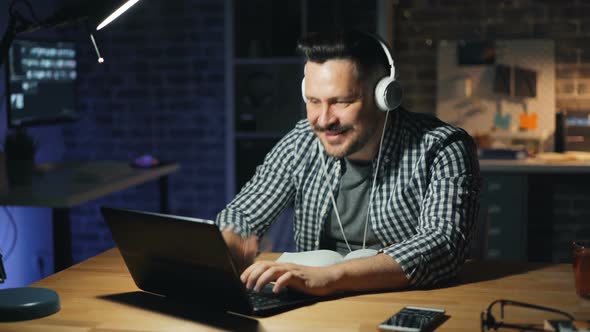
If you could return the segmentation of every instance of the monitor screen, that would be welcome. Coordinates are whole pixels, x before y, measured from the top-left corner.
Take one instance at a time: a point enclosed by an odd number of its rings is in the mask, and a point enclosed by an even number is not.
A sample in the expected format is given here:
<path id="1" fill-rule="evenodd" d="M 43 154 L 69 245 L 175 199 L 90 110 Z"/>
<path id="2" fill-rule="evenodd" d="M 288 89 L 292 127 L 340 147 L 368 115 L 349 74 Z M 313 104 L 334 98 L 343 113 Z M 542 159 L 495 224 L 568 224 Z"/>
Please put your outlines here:
<path id="1" fill-rule="evenodd" d="M 76 100 L 75 96 L 77 69 L 75 44 L 71 42 L 39 40 L 15 40 L 11 46 L 8 57 L 8 64 L 6 72 L 8 126 L 13 127 L 27 126 L 77 120 L 78 116 L 75 109 Z"/>
<path id="2" fill-rule="evenodd" d="M 533 98 L 537 96 L 537 73 L 536 71 L 518 67 L 514 67 L 514 95 L 518 97 L 526 97 Z"/>
<path id="3" fill-rule="evenodd" d="M 505 65 L 497 65 L 495 68 L 495 75 L 493 85 L 493 91 L 496 93 L 506 95 L 511 95 L 511 77 L 512 75 L 510 67 Z"/>

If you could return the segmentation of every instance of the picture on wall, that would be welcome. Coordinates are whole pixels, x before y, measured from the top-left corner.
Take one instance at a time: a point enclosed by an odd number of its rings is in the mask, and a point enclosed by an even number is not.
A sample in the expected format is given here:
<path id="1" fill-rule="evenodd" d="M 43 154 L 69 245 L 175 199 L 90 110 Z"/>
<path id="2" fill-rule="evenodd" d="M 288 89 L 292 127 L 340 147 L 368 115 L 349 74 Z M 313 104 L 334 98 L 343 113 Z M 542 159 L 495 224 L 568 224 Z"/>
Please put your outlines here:
<path id="1" fill-rule="evenodd" d="M 461 61 L 460 52 L 465 53 L 465 42 L 457 41 L 441 41 L 438 48 L 437 67 L 437 116 L 444 121 L 463 128 L 474 136 L 486 135 L 497 139 L 529 139 L 543 141 L 553 134 L 555 127 L 555 81 L 554 42 L 550 40 L 498 40 L 491 42 L 473 44 L 482 50 L 482 45 L 486 45 L 488 54 L 493 54 L 494 61 L 467 62 Z"/>

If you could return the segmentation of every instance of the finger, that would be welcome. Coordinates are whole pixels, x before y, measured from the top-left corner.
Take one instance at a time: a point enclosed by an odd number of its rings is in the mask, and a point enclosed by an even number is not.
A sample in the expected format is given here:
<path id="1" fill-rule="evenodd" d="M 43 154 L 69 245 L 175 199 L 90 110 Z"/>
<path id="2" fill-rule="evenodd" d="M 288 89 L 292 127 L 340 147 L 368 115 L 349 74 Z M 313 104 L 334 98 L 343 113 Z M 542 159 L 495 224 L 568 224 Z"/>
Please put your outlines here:
<path id="1" fill-rule="evenodd" d="M 258 267 L 262 262 L 255 262 L 249 266 L 241 273 L 240 278 L 243 283 L 246 283 L 252 271 Z"/>
<path id="2" fill-rule="evenodd" d="M 287 271 L 277 278 L 274 285 L 272 290 L 273 292 L 278 294 L 282 288 L 287 287 L 294 276 L 294 275 L 291 271 Z"/>
<path id="3" fill-rule="evenodd" d="M 272 263 L 268 262 L 257 262 L 249 272 L 249 273 L 246 279 L 246 288 L 251 289 L 254 287 L 257 282 L 258 278 L 270 267 Z"/>
<path id="4" fill-rule="evenodd" d="M 283 274 L 286 270 L 283 266 L 279 265 L 275 265 L 270 267 L 263 272 L 258 278 L 256 282 L 256 284 L 254 288 L 255 291 L 259 291 L 267 284 L 271 282 L 276 280 L 279 276 Z"/>

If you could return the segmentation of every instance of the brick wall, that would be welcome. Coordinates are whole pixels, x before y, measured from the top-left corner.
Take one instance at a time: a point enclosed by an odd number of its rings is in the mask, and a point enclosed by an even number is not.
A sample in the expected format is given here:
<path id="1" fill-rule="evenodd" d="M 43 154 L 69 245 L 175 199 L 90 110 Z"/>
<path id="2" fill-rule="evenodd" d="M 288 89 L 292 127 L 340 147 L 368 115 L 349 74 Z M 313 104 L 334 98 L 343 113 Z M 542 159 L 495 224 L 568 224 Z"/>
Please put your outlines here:
<path id="1" fill-rule="evenodd" d="M 436 47 L 441 40 L 529 39 L 555 39 L 556 79 L 556 108 L 578 109 L 590 107 L 590 3 L 582 0 L 522 0 L 508 1 L 486 0 L 399 0 L 399 4 L 396 8 L 395 40 L 394 49 L 396 57 L 396 64 L 405 87 L 405 106 L 417 112 L 434 113 L 436 108 Z"/>
<path id="2" fill-rule="evenodd" d="M 170 213 L 213 219 L 225 202 L 224 17 L 223 0 L 177 0 L 172 1 L 143 1 L 117 21 L 95 35 L 105 62 L 99 65 L 87 35 L 80 32 L 73 33 L 78 42 L 79 61 L 78 106 L 82 116 L 78 123 L 64 126 L 65 160 L 128 160 L 146 153 L 152 154 L 165 161 L 173 161 L 181 164 L 180 171 L 170 176 Z M 146 184 L 87 203 L 72 210 L 72 226 L 74 259 L 78 261 L 113 246 L 109 233 L 98 212 L 100 204 L 157 211 L 159 206 L 158 185 L 154 182 Z"/>

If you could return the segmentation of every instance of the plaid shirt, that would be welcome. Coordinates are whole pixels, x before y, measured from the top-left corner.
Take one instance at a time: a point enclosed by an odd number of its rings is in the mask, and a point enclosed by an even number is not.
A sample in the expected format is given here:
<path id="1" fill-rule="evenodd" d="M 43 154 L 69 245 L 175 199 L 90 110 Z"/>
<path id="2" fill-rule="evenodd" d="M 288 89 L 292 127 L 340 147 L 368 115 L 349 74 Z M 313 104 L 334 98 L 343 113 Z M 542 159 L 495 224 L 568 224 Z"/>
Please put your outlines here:
<path id="1" fill-rule="evenodd" d="M 370 210 L 370 225 L 383 246 L 381 250 L 398 262 L 413 286 L 427 286 L 452 277 L 457 273 L 465 259 L 472 231 L 478 216 L 480 183 L 479 165 L 473 141 L 465 131 L 446 124 L 431 116 L 398 109 L 390 114 L 391 120 L 384 140 L 374 200 Z M 303 120 L 276 145 L 257 169 L 254 176 L 227 207 L 218 214 L 216 222 L 221 228 L 229 227 L 242 234 L 255 234 L 262 236 L 279 214 L 290 205 L 294 206 L 294 234 L 297 250 L 304 251 L 319 249 L 323 224 L 330 216 L 332 207 L 328 190 L 338 193 L 342 160 L 327 155 L 329 187 L 325 180 L 320 158 L 324 158 L 325 152 L 320 156 L 316 144 L 317 139 L 307 120 Z M 373 163 L 373 173 L 376 167 L 376 157 Z"/>

